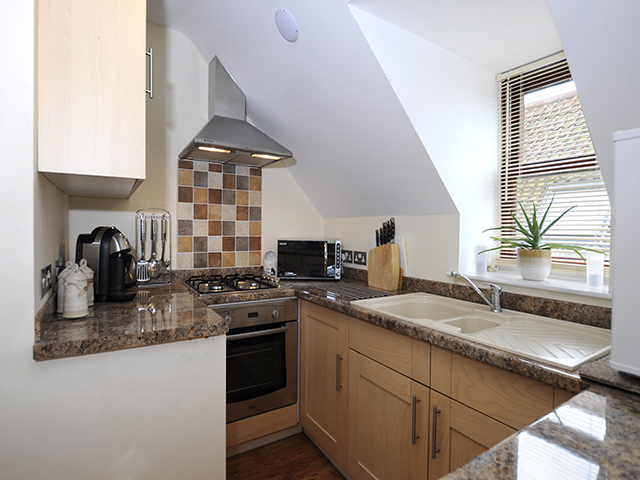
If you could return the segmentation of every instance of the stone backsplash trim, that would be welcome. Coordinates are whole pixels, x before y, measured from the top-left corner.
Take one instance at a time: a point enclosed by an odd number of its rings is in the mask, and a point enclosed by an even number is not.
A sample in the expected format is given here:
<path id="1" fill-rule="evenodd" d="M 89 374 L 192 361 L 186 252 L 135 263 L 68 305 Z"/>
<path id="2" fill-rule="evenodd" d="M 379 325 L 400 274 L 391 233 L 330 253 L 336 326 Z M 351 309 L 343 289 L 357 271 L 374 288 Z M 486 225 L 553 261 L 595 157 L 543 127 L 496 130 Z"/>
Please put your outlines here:
<path id="1" fill-rule="evenodd" d="M 178 248 L 177 269 L 260 266 L 262 264 L 261 247 L 262 194 L 261 169 L 242 166 L 226 165 L 197 161 L 180 160 L 178 167 Z"/>

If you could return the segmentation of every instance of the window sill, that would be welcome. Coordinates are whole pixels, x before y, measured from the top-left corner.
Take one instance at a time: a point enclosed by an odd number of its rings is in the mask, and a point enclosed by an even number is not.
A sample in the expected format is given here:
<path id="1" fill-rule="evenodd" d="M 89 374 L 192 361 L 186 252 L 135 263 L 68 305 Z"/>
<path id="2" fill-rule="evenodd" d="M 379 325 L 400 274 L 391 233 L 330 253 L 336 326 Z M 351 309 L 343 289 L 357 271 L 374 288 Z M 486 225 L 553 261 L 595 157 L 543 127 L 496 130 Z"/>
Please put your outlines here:
<path id="1" fill-rule="evenodd" d="M 502 269 L 494 272 L 487 272 L 485 276 L 474 273 L 466 275 L 474 281 L 497 283 L 502 286 L 506 285 L 530 289 L 542 290 L 546 291 L 590 297 L 602 299 L 611 299 L 612 295 L 609 290 L 609 285 L 606 278 L 603 290 L 597 291 L 588 290 L 584 276 L 574 275 L 551 274 L 545 281 L 531 281 L 522 279 L 520 275 L 514 270 L 506 270 Z"/>

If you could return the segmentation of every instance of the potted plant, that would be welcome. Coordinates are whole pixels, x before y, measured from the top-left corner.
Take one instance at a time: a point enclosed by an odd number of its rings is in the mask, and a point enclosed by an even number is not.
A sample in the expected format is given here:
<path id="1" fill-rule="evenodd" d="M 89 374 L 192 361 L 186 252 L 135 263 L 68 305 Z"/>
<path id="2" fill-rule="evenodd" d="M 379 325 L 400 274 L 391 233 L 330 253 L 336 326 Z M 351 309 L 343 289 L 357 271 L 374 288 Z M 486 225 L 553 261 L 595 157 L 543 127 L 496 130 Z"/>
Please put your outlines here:
<path id="1" fill-rule="evenodd" d="M 557 243 L 545 243 L 543 237 L 563 216 L 577 206 L 574 205 L 566 210 L 547 225 L 547 216 L 553 202 L 553 197 L 542 217 L 539 221 L 536 205 L 532 203 L 533 209 L 532 215 L 528 215 L 521 203 L 518 203 L 527 225 L 520 222 L 512 212 L 511 216 L 515 222 L 515 227 L 495 227 L 484 230 L 484 232 L 495 230 L 513 230 L 522 235 L 522 237 L 505 238 L 501 237 L 490 237 L 494 240 L 501 242 L 499 246 L 483 250 L 479 254 L 490 251 L 516 247 L 518 271 L 524 280 L 543 281 L 548 277 L 551 269 L 551 249 L 563 249 L 575 252 L 584 260 L 580 250 L 584 250 L 601 253 L 601 251 L 579 246 Z"/>

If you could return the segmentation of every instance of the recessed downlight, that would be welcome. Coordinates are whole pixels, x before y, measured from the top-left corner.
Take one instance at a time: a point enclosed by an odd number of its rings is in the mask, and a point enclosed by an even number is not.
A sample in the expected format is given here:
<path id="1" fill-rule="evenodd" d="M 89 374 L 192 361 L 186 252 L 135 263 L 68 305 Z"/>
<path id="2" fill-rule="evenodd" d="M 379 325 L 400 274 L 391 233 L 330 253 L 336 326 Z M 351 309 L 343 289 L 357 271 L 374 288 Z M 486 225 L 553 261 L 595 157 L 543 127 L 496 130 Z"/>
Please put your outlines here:
<path id="1" fill-rule="evenodd" d="M 298 26 L 297 22 L 293 15 L 287 10 L 283 8 L 280 8 L 276 10 L 275 19 L 276 25 L 281 35 L 288 41 L 293 43 L 297 41 L 299 35 Z"/>

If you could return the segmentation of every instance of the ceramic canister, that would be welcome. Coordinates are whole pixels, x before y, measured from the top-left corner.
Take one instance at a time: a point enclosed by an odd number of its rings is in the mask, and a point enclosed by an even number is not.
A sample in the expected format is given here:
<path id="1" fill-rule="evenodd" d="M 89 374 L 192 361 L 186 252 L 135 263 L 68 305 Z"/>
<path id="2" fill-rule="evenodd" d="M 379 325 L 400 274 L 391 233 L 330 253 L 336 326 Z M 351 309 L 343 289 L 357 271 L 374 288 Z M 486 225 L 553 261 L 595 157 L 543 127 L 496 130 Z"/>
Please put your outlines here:
<path id="1" fill-rule="evenodd" d="M 79 270 L 86 276 L 87 280 L 87 296 L 88 306 L 93 306 L 94 302 L 94 273 L 92 269 L 87 265 L 87 260 L 83 258 L 80 262 L 79 266 Z"/>
<path id="2" fill-rule="evenodd" d="M 64 284 L 64 280 L 71 272 L 72 274 L 74 264 L 70 261 L 68 261 L 64 270 L 58 274 L 57 281 L 57 313 L 63 313 L 64 309 L 64 299 L 65 295 Z"/>
<path id="3" fill-rule="evenodd" d="M 65 279 L 65 296 L 63 318 L 78 318 L 88 315 L 87 286 L 87 277 L 79 269 L 78 265 L 74 264 L 72 272 Z"/>

